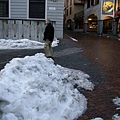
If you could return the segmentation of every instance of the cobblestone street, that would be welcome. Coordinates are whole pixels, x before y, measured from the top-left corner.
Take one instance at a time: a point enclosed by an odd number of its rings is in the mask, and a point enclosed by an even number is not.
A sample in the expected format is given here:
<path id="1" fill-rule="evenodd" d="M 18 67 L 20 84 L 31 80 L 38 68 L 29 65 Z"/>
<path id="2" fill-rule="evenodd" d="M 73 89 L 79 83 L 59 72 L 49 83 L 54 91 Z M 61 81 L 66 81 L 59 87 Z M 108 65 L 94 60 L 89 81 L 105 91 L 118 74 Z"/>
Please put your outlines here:
<path id="1" fill-rule="evenodd" d="M 82 58 L 84 65 L 84 66 L 77 66 L 82 68 L 76 68 L 79 69 L 80 69 L 91 76 L 91 81 L 96 85 L 94 91 L 82 91 L 82 92 L 86 97 L 88 100 L 88 107 L 87 111 L 83 114 L 84 115 L 77 120 L 89 120 L 96 117 L 100 117 L 104 119 L 105 120 L 112 120 L 112 116 L 117 113 L 120 115 L 120 110 L 116 110 L 116 106 L 117 108 L 116 104 L 115 106 L 112 100 L 113 99 L 116 97 L 120 97 L 120 41 L 114 38 L 101 37 L 96 35 L 88 35 L 67 31 L 64 33 L 68 35 L 66 36 L 70 36 L 78 40 L 78 42 L 75 42 L 70 39 L 71 38 L 66 37 L 63 42 L 67 41 L 66 42 L 74 44 L 77 48 L 79 48 L 84 51 L 83 52 L 77 53 L 77 56 L 81 57 L 81 60 L 79 57 L 78 60 L 77 64 L 82 64 L 81 61 Z M 71 58 L 75 59 L 74 56 Z"/>

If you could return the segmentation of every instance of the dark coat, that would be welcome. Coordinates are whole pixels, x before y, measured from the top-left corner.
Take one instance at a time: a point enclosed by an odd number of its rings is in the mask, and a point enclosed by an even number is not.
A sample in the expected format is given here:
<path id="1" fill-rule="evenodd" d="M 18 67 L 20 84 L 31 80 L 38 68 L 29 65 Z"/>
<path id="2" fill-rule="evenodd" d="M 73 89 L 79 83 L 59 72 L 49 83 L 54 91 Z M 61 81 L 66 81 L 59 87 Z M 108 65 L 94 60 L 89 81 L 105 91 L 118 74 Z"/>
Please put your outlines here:
<path id="1" fill-rule="evenodd" d="M 44 32 L 44 36 L 43 40 L 49 39 L 47 40 L 53 41 L 54 37 L 54 28 L 51 23 L 48 23 L 46 27 Z"/>

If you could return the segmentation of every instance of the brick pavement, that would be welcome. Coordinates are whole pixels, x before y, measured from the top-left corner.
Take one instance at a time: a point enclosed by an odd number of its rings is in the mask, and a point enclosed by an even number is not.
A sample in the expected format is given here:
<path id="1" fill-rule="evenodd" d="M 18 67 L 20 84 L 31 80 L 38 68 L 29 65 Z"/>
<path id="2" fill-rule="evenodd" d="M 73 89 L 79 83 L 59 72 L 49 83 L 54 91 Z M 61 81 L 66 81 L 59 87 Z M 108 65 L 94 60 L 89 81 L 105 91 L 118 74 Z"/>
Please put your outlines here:
<path id="1" fill-rule="evenodd" d="M 100 117 L 104 119 L 105 120 L 112 120 L 112 116 L 117 113 L 120 115 L 120 110 L 116 110 L 117 106 L 111 101 L 116 97 L 120 97 L 120 52 L 120 41 L 119 41 L 114 38 L 110 38 L 95 36 L 88 35 L 66 31 L 65 34 L 69 35 L 78 40 L 78 42 L 74 42 L 68 38 L 65 38 L 61 41 L 73 44 L 77 47 L 84 51 L 80 53 L 76 53 L 81 55 L 81 59 L 86 60 L 88 60 L 90 63 L 87 62 L 88 69 L 91 70 L 88 72 L 86 67 L 84 70 L 84 72 L 91 73 L 90 71 L 92 71 L 91 77 L 92 76 L 94 76 L 92 82 L 96 84 L 96 86 L 94 90 L 92 91 L 81 91 L 86 97 L 88 100 L 88 108 L 83 115 L 83 116 L 78 118 L 78 120 L 89 120 L 93 118 Z M 98 67 L 100 68 L 100 72 L 99 69 L 97 72 L 91 69 L 89 69 L 90 67 L 94 68 Z M 105 75 L 104 80 L 102 80 L 102 78 L 100 75 Z M 95 81 L 96 81 L 97 78 L 97 85 Z M 100 74 L 98 78 L 98 76 L 97 74 Z M 94 74 L 93 72 L 95 72 L 95 75 L 92 74 Z M 83 69 L 82 68 L 80 65 L 81 69 Z M 79 63 L 82 64 L 84 63 Z M 102 82 L 99 81 L 101 80 Z"/>

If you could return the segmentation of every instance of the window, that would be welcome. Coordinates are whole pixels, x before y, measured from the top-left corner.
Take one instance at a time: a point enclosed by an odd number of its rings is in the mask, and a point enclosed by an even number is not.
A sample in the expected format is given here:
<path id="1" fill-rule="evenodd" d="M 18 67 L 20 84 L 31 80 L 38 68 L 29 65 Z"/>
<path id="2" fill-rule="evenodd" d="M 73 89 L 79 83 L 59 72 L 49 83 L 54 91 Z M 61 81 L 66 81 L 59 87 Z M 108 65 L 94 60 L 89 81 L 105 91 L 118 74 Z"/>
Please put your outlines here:
<path id="1" fill-rule="evenodd" d="M 91 3 L 92 7 L 94 4 L 94 0 L 92 0 Z"/>
<path id="2" fill-rule="evenodd" d="M 70 7 L 70 14 L 72 14 L 72 7 Z"/>
<path id="3" fill-rule="evenodd" d="M 78 0 L 81 1 L 82 4 L 84 4 L 85 0 Z"/>
<path id="4" fill-rule="evenodd" d="M 87 0 L 87 8 L 90 8 L 90 0 Z"/>
<path id="5" fill-rule="evenodd" d="M 70 6 L 72 6 L 72 0 L 70 0 Z"/>
<path id="6" fill-rule="evenodd" d="M 9 17 L 9 0 L 0 0 L 0 17 Z"/>
<path id="7" fill-rule="evenodd" d="M 30 0 L 29 3 L 29 18 L 38 18 L 45 19 L 45 0 Z"/>
<path id="8" fill-rule="evenodd" d="M 68 5 L 69 1 L 67 0 L 66 1 L 66 6 L 68 9 Z"/>
<path id="9" fill-rule="evenodd" d="M 99 0 L 95 0 L 95 5 L 99 4 Z"/>
<path id="10" fill-rule="evenodd" d="M 66 11 L 66 15 L 68 16 L 68 8 Z"/>

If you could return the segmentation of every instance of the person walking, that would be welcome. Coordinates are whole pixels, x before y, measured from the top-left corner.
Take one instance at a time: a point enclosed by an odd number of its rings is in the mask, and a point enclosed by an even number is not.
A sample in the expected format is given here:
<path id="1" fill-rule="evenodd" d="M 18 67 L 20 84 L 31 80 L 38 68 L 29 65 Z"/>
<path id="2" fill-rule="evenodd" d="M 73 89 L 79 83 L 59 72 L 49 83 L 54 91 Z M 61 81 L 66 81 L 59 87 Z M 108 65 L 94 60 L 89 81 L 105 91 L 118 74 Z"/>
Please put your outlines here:
<path id="1" fill-rule="evenodd" d="M 46 28 L 45 26 L 44 36 L 43 41 L 44 39 L 44 46 L 45 56 L 48 58 L 52 58 L 53 60 L 53 52 L 52 47 L 52 43 L 54 39 L 54 28 L 50 20 L 51 19 L 47 19 L 46 21 L 45 19 Z"/>

